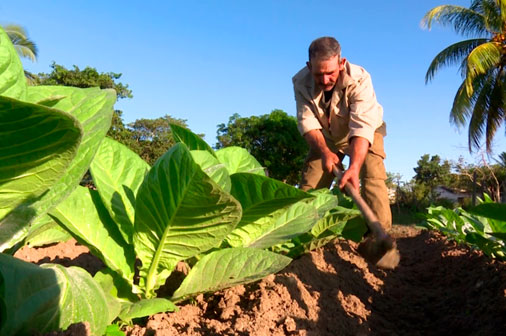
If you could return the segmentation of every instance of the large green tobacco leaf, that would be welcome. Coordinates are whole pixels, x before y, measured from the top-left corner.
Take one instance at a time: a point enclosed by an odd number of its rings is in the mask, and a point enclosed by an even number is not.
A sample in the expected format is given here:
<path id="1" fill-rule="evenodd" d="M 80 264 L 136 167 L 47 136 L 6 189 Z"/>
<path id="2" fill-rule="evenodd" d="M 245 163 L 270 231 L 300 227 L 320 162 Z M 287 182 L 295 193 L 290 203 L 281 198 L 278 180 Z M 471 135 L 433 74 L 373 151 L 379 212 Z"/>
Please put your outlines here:
<path id="1" fill-rule="evenodd" d="M 232 185 L 231 193 L 241 204 L 243 211 L 243 215 L 239 227 L 254 222 L 260 218 L 269 215 L 275 211 L 305 198 L 309 198 L 313 196 L 301 190 L 274 179 L 259 175 L 248 173 L 238 173 L 231 175 Z"/>
<path id="2" fill-rule="evenodd" d="M 64 176 L 70 164 L 75 158 L 82 135 L 82 130 L 77 120 L 69 114 L 50 108 L 22 102 L 17 100 L 0 96 L 0 250 L 5 250 L 21 240 L 26 233 L 26 229 L 30 221 L 39 213 L 36 205 L 49 193 L 60 178 Z"/>
<path id="3" fill-rule="evenodd" d="M 149 165 L 136 154 L 125 146 L 116 141 L 109 138 L 105 138 L 95 156 L 91 164 L 90 168 L 93 179 L 102 200 L 111 217 L 117 224 L 122 235 L 126 242 L 131 243 L 133 235 L 133 225 L 135 217 L 135 195 L 149 169 Z"/>
<path id="4" fill-rule="evenodd" d="M 27 90 L 27 100 L 34 102 L 47 101 L 50 97 L 54 98 L 52 106 L 56 109 L 62 110 L 74 116 L 81 124 L 83 131 L 81 143 L 73 160 L 65 173 L 59 175 L 59 180 L 52 186 L 50 190 L 38 199 L 32 207 L 34 218 L 43 215 L 62 200 L 66 198 L 76 187 L 87 170 L 96 151 L 110 126 L 116 94 L 114 90 L 101 90 L 97 88 L 83 89 L 59 86 L 30 86 Z M 20 225 L 29 223 L 24 216 L 9 217 L 9 221 Z M 10 247 L 24 237 L 11 238 L 6 247 Z M 21 216 L 27 213 L 23 210 Z"/>
<path id="5" fill-rule="evenodd" d="M 268 251 L 252 248 L 231 248 L 213 252 L 205 256 L 199 261 L 195 265 L 191 270 L 180 286 L 173 295 L 172 300 L 178 301 L 187 297 L 205 292 L 213 292 L 240 284 L 256 281 L 270 274 L 276 273 L 284 268 L 291 262 L 290 258 Z"/>
<path id="6" fill-rule="evenodd" d="M 193 160 L 195 161 L 208 176 L 227 192 L 230 192 L 231 186 L 231 182 L 229 173 L 227 169 L 224 164 L 219 162 L 218 159 L 207 151 L 199 150 L 193 150 L 189 152 L 191 152 Z"/>
<path id="7" fill-rule="evenodd" d="M 142 263 L 140 270 L 140 284 L 145 290 L 148 297 L 153 295 L 153 289 L 164 283 L 165 279 L 173 269 L 178 261 L 189 258 L 208 250 L 220 244 L 224 237 L 235 227 L 241 216 L 241 208 L 239 203 L 229 194 L 225 192 L 201 170 L 199 166 L 194 162 L 189 151 L 184 144 L 179 143 L 174 146 L 156 162 L 146 177 L 137 194 L 134 230 L 134 242 L 136 254 Z"/>
<path id="8" fill-rule="evenodd" d="M 240 147 L 232 146 L 217 150 L 215 153 L 220 162 L 221 162 L 225 165 L 229 172 L 229 174 L 240 173 L 251 173 L 265 176 L 265 172 L 263 167 L 260 164 L 246 149 Z"/>
<path id="9" fill-rule="evenodd" d="M 170 123 L 170 127 L 175 141 L 178 142 L 183 143 L 191 150 L 203 150 L 207 151 L 213 155 L 215 155 L 214 151 L 204 140 L 194 133 L 187 129 L 176 124 Z"/>
<path id="10" fill-rule="evenodd" d="M 102 335 L 110 321 L 105 294 L 100 287 L 85 270 L 77 267 L 65 268 L 59 265 L 45 264 L 40 267 L 0 253 L 0 277 L 2 285 L 0 289 L 1 321 L 0 335 L 32 335 L 65 329 L 71 324 L 86 321 L 90 323 L 92 335 Z"/>
<path id="11" fill-rule="evenodd" d="M 73 237 L 63 228 L 59 225 L 48 215 L 43 215 L 45 216 L 40 217 L 32 224 L 24 241 L 24 244 L 31 247 L 36 247 L 69 240 Z"/>
<path id="12" fill-rule="evenodd" d="M 70 196 L 56 207 L 50 211 L 50 215 L 61 225 L 65 227 L 80 243 L 87 246 L 94 255 L 98 257 L 109 267 L 131 282 L 133 282 L 134 266 L 135 258 L 133 246 L 126 243 L 123 239 L 116 225 L 110 217 L 103 205 L 97 191 L 84 187 L 78 186 Z"/>
<path id="13" fill-rule="evenodd" d="M 506 222 L 506 204 L 494 203 L 482 203 L 473 208 L 469 209 L 468 212 L 476 215 L 497 220 Z"/>
<path id="14" fill-rule="evenodd" d="M 267 248 L 279 243 L 285 242 L 310 230 L 318 219 L 318 214 L 314 206 L 302 202 L 298 202 L 287 208 L 281 209 L 270 215 L 261 218 L 252 223 L 247 224 L 233 230 L 227 237 L 227 242 L 234 247 L 253 247 L 262 249 Z"/>
<path id="15" fill-rule="evenodd" d="M 26 80 L 21 62 L 8 36 L 0 26 L 0 95 L 23 100 L 25 99 L 27 85 Z"/>

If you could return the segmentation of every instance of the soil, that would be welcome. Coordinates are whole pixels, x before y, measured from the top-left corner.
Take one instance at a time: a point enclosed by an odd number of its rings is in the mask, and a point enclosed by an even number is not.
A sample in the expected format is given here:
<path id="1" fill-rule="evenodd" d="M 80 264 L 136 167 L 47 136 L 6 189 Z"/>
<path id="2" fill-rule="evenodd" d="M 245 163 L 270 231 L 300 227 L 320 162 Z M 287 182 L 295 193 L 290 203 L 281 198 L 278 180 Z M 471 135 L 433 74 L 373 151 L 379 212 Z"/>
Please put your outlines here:
<path id="1" fill-rule="evenodd" d="M 411 226 L 395 226 L 391 235 L 396 238 L 402 261 L 395 270 L 384 271 L 367 264 L 356 252 L 357 244 L 341 240 L 337 240 L 294 261 L 282 271 L 255 283 L 239 286 L 210 295 L 201 295 L 191 302 L 179 306 L 179 312 L 156 314 L 125 330 L 130 336 L 160 335 L 341 335 L 506 335 L 506 263 L 491 259 L 480 252 L 448 240 L 438 232 L 422 230 Z M 44 248 L 22 248 L 15 256 L 35 263 L 52 262 L 81 266 L 94 273 L 103 266 L 84 247 L 71 241 Z"/>

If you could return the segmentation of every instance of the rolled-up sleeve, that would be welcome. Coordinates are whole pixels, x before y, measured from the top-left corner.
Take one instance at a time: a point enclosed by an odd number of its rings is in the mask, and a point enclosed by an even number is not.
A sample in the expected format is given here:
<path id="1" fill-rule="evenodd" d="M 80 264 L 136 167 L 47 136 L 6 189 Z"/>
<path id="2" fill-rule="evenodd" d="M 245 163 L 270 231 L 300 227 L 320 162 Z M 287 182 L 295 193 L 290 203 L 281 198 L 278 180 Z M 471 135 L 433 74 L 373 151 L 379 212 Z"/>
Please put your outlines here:
<path id="1" fill-rule="evenodd" d="M 350 131 L 349 135 L 349 139 L 357 136 L 362 137 L 367 139 L 372 146 L 373 143 L 375 130 L 382 125 L 383 110 L 381 106 L 377 101 L 373 87 L 371 77 L 368 75 L 356 82 L 349 92 L 349 102 L 350 114 L 349 127 Z"/>
<path id="2" fill-rule="evenodd" d="M 304 98 L 300 92 L 295 87 L 295 95 L 297 114 L 298 125 L 298 129 L 301 135 L 303 135 L 310 131 L 314 129 L 321 129 L 322 127 L 311 108 L 311 102 Z"/>

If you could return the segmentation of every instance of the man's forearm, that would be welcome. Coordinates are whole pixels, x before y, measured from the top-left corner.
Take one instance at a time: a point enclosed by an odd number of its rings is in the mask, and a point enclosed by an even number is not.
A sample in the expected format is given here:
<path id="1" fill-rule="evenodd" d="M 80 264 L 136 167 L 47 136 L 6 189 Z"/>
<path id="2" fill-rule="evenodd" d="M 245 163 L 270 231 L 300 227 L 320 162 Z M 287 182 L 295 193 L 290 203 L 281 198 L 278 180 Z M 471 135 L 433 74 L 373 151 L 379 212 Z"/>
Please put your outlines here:
<path id="1" fill-rule="evenodd" d="M 326 153 L 331 150 L 327 147 L 325 140 L 325 139 L 321 131 L 317 129 L 314 129 L 304 134 L 304 137 L 309 146 L 315 151 L 319 152 L 322 155 Z"/>
<path id="2" fill-rule="evenodd" d="M 370 145 L 368 140 L 362 137 L 352 137 L 350 144 L 350 165 L 349 169 L 359 172 L 364 162 L 366 156 L 368 152 Z"/>

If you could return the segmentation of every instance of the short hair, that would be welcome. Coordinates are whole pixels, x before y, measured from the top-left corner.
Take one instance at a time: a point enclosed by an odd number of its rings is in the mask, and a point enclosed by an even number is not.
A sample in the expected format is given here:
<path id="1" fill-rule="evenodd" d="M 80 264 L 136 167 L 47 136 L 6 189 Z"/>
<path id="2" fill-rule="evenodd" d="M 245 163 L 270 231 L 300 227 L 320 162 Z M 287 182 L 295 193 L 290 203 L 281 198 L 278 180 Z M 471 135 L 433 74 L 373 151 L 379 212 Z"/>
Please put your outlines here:
<path id="1" fill-rule="evenodd" d="M 309 62 L 311 59 L 318 58 L 325 60 L 335 56 L 340 56 L 341 48 L 339 42 L 335 38 L 326 36 L 315 39 L 310 45 L 309 48 Z"/>

